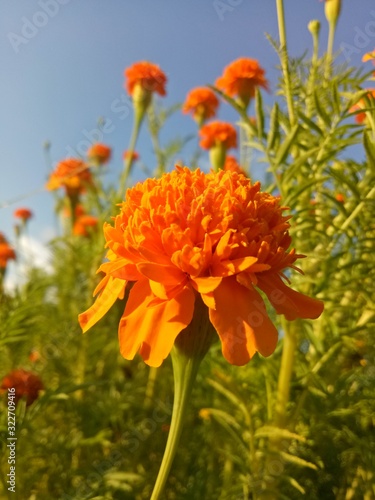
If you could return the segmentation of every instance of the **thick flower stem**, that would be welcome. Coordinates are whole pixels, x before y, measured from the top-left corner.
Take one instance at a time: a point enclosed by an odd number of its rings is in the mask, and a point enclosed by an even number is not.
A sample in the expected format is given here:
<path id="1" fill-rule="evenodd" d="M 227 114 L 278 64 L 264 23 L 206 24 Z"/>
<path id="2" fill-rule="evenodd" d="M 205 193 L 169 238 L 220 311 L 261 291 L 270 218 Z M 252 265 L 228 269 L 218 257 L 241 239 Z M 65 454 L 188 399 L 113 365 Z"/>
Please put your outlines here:
<path id="1" fill-rule="evenodd" d="M 178 335 L 171 353 L 174 376 L 174 399 L 171 425 L 163 458 L 153 492 L 151 496 L 151 500 L 157 500 L 164 498 L 163 493 L 165 486 L 178 446 L 180 437 L 183 427 L 184 418 L 190 395 L 200 364 L 207 352 L 213 340 L 216 336 L 208 317 L 208 310 L 199 295 L 195 301 L 194 315 L 190 325 Z"/>
<path id="2" fill-rule="evenodd" d="M 157 500 L 164 498 L 163 493 L 178 446 L 183 426 L 184 417 L 193 385 L 197 374 L 201 359 L 186 356 L 182 351 L 175 347 L 172 352 L 172 359 L 174 374 L 174 388 L 175 388 L 172 419 L 166 447 L 152 495 L 150 500 Z"/>

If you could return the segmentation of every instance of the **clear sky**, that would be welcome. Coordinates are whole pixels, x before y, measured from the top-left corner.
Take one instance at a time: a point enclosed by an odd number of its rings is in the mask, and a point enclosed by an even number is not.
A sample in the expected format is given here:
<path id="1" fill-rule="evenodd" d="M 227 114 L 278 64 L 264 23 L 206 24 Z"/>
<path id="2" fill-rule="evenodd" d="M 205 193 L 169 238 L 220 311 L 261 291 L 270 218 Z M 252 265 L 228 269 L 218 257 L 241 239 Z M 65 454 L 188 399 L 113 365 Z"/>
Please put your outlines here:
<path id="1" fill-rule="evenodd" d="M 148 60 L 159 65 L 168 76 L 167 97 L 163 100 L 167 106 L 183 101 L 188 91 L 195 86 L 213 83 L 228 63 L 242 55 L 258 59 L 270 82 L 271 93 L 264 98 L 271 104 L 276 83 L 278 59 L 265 34 L 278 37 L 275 0 L 57 0 L 2 0 L 0 7 L 0 59 L 1 63 L 0 94 L 1 181 L 0 186 L 0 230 L 13 242 L 13 210 L 21 206 L 29 207 L 36 215 L 30 222 L 29 234 L 35 239 L 46 240 L 56 226 L 53 211 L 54 202 L 51 194 L 43 190 L 48 171 L 42 144 L 48 140 L 51 144 L 51 157 L 53 164 L 71 154 L 72 149 L 85 149 L 100 116 L 112 121 L 109 130 L 101 139 L 114 149 L 113 158 L 108 173 L 114 180 L 122 167 L 121 155 L 128 143 L 132 122 L 132 112 L 127 103 L 123 74 L 126 67 L 139 60 Z M 361 67 L 361 56 L 375 47 L 375 0 L 344 0 L 335 43 L 335 51 L 342 51 L 337 60 Z M 316 0 L 284 0 L 289 50 L 291 57 L 298 57 L 306 51 L 311 54 L 311 36 L 306 27 L 311 18 L 322 21 L 321 50 L 326 46 L 327 26 L 324 16 L 324 4 Z M 178 113 L 167 126 L 162 136 L 162 142 L 175 135 L 183 137 L 196 131 L 195 122 L 189 117 Z M 143 130 L 137 149 L 147 165 L 153 169 L 154 165 L 150 139 Z M 226 105 L 222 104 L 219 117 L 226 120 L 234 117 Z"/>

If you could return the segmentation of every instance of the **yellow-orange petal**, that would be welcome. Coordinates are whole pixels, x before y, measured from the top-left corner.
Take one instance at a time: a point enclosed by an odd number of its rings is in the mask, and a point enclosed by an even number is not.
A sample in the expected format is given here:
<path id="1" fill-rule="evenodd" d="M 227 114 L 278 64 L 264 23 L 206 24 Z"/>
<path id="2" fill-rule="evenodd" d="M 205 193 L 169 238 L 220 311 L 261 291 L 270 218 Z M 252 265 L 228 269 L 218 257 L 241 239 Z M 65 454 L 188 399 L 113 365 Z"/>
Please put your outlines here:
<path id="1" fill-rule="evenodd" d="M 211 276 L 207 277 L 192 277 L 190 278 L 193 286 L 199 293 L 204 294 L 214 291 L 220 284 L 222 280 L 222 278 L 220 277 L 216 277 Z"/>
<path id="2" fill-rule="evenodd" d="M 153 262 L 142 262 L 137 264 L 137 268 L 140 273 L 144 276 L 155 282 L 162 283 L 167 286 L 174 286 L 179 284 L 186 280 L 186 274 L 176 267 L 171 265 L 168 266 L 166 265 L 157 264 Z"/>
<path id="3" fill-rule="evenodd" d="M 257 286 L 265 293 L 278 314 L 284 314 L 287 320 L 293 320 L 297 318 L 312 319 L 316 319 L 322 314 L 324 307 L 324 303 L 317 299 L 312 298 L 294 290 L 285 285 L 281 278 L 276 274 L 263 274 L 258 276 L 258 281 Z"/>
<path id="4" fill-rule="evenodd" d="M 154 299 L 148 280 L 144 279 L 136 282 L 130 292 L 126 307 L 119 326 L 119 334 L 120 350 L 123 357 L 127 359 L 133 359 L 138 350 L 146 363 L 151 366 L 158 367 L 170 352 L 178 334 L 189 325 L 193 317 L 195 296 L 190 287 L 184 287 L 170 300 L 148 307 L 150 302 Z"/>
<path id="5" fill-rule="evenodd" d="M 101 294 L 97 298 L 93 305 L 89 309 L 78 316 L 79 323 L 84 333 L 102 318 L 118 298 L 123 298 L 126 285 L 126 281 L 111 277 L 110 277 Z"/>
<path id="6" fill-rule="evenodd" d="M 242 272 L 247 270 L 253 266 L 257 261 L 257 257 L 247 256 L 249 257 L 244 257 L 236 259 L 228 260 L 221 261 L 216 264 L 212 266 L 212 274 L 215 276 L 228 276 Z"/>
<path id="7" fill-rule="evenodd" d="M 224 279 L 217 289 L 213 292 L 216 304 L 216 309 L 209 309 L 210 320 L 217 331 L 222 343 L 222 351 L 224 356 L 231 364 L 240 366 L 246 364 L 257 351 L 264 356 L 272 354 L 276 347 L 278 336 L 277 330 L 268 316 L 264 303 L 260 295 L 254 288 L 249 289 L 239 284 L 233 276 Z"/>

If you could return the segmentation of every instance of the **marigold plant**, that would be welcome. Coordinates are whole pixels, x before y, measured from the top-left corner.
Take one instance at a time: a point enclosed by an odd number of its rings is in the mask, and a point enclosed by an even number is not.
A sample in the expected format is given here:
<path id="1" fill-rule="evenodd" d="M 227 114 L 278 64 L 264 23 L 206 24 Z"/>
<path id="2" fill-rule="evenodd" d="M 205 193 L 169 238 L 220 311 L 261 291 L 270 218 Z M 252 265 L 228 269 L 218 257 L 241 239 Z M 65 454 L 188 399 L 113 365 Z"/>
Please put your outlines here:
<path id="1" fill-rule="evenodd" d="M 87 164 L 81 160 L 74 158 L 68 158 L 58 163 L 55 169 L 52 173 L 46 185 L 47 190 L 54 190 L 63 187 L 68 195 L 75 195 L 84 191 L 87 185 L 92 184 L 92 176 Z"/>
<path id="2" fill-rule="evenodd" d="M 111 156 L 111 152 L 112 152 L 110 147 L 104 144 L 99 143 L 95 143 L 88 149 L 87 153 L 87 157 L 90 161 L 100 165 L 107 163 L 110 160 Z"/>

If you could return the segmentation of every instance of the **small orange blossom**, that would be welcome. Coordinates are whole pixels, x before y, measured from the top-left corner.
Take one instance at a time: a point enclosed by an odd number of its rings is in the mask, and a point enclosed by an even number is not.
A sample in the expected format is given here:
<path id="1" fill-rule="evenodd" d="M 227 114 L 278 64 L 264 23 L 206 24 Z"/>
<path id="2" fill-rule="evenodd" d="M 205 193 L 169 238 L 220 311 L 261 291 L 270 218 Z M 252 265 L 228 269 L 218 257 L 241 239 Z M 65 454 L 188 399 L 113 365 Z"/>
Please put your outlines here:
<path id="1" fill-rule="evenodd" d="M 182 110 L 184 114 L 191 113 L 198 124 L 200 126 L 208 119 L 215 116 L 219 105 L 219 101 L 214 92 L 210 89 L 206 87 L 197 87 L 189 92 L 187 96 L 184 104 Z"/>
<path id="2" fill-rule="evenodd" d="M 85 190 L 86 185 L 91 184 L 92 180 L 91 173 L 86 163 L 81 160 L 74 158 L 68 158 L 58 163 L 55 169 L 50 176 L 50 177 L 45 187 L 49 190 L 53 190 L 64 187 L 68 195 L 75 195 L 80 193 Z"/>
<path id="3" fill-rule="evenodd" d="M 259 64 L 257 60 L 249 58 L 239 58 L 227 66 L 224 70 L 223 75 L 216 80 L 215 85 L 231 97 L 238 96 L 241 103 L 245 108 L 248 106 L 250 99 L 254 97 L 256 88 L 261 87 L 268 89 L 268 83 L 265 77 L 265 71 Z"/>
<path id="4" fill-rule="evenodd" d="M 108 146 L 104 144 L 99 143 L 95 143 L 89 148 L 87 152 L 87 156 L 89 160 L 100 165 L 107 163 L 110 159 L 111 155 L 111 148 Z"/>

